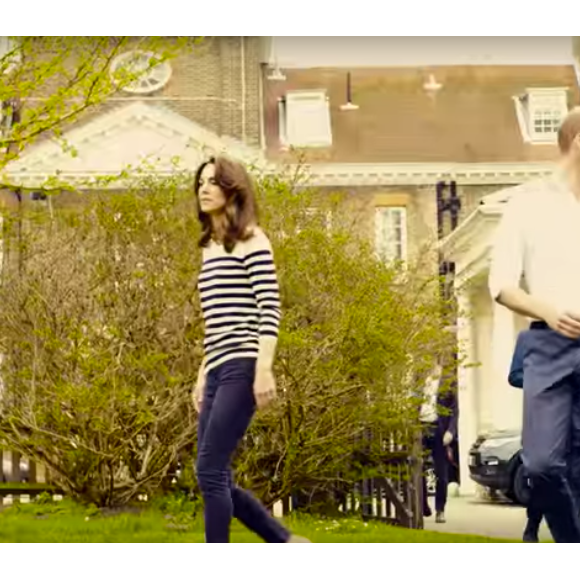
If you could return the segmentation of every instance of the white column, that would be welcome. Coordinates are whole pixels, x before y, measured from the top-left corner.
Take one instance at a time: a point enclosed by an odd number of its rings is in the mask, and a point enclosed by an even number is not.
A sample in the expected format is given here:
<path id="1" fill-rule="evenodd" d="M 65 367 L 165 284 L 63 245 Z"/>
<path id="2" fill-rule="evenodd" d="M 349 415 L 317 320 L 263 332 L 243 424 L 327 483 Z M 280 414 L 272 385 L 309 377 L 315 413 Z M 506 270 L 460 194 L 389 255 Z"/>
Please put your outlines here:
<path id="1" fill-rule="evenodd" d="M 522 411 L 522 391 L 510 386 L 507 380 L 516 341 L 516 326 L 515 316 L 512 312 L 498 304 L 494 303 L 493 308 L 492 351 L 492 383 L 484 387 L 491 389 L 492 420 L 494 429 L 512 429 L 521 427 Z"/>
<path id="2" fill-rule="evenodd" d="M 458 371 L 458 414 L 459 460 L 461 479 L 460 491 L 462 495 L 475 494 L 476 486 L 469 476 L 469 450 L 477 438 L 477 426 L 478 422 L 477 411 L 476 386 L 474 373 L 475 369 L 466 365 L 476 363 L 475 355 L 473 310 L 471 297 L 468 290 L 457 290 L 459 317 L 457 323 L 457 333 L 460 363 Z"/>

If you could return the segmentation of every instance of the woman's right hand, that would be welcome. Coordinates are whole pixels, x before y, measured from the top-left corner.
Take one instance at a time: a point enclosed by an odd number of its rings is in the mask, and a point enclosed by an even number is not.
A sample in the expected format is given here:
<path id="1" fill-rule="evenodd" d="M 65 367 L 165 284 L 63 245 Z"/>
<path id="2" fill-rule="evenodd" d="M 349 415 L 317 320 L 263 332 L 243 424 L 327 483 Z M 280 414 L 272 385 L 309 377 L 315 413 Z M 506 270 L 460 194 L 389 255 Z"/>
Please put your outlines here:
<path id="1" fill-rule="evenodd" d="M 199 370 L 196 385 L 192 393 L 193 404 L 196 411 L 200 414 L 204 395 L 206 379 L 203 365 Z"/>
<path id="2" fill-rule="evenodd" d="M 194 389 L 192 394 L 194 407 L 198 414 L 199 412 L 200 414 L 202 405 L 204 392 L 203 386 L 197 385 Z"/>

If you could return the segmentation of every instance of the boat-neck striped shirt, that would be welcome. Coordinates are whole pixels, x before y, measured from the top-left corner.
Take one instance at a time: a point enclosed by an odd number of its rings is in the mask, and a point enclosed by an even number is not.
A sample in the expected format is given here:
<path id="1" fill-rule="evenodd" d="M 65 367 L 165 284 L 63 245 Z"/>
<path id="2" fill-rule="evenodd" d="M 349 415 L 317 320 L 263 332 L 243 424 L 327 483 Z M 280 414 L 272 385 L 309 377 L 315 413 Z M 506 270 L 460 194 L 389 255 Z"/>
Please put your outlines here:
<path id="1" fill-rule="evenodd" d="M 203 251 L 203 260 L 198 285 L 205 328 L 204 346 L 205 356 L 205 374 L 227 361 L 237 358 L 254 358 L 266 365 L 271 364 L 278 336 L 281 311 L 279 289 L 271 244 L 265 233 L 259 228 L 254 228 L 254 234 L 249 240 L 238 242 L 232 252 L 228 254 L 222 244 L 211 241 Z"/>

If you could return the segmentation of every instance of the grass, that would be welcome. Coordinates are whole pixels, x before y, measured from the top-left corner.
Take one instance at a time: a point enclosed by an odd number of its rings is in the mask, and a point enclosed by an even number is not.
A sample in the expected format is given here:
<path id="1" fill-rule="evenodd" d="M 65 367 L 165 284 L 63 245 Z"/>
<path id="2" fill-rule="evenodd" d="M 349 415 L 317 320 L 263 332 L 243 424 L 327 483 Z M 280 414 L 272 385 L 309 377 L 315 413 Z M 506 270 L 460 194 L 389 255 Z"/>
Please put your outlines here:
<path id="1" fill-rule="evenodd" d="M 165 513 L 159 508 L 153 508 L 139 512 L 106 515 L 93 508 L 82 507 L 66 501 L 56 503 L 24 504 L 8 507 L 0 512 L 0 543 L 74 543 L 93 543 L 97 542 L 116 543 L 200 543 L 204 541 L 202 522 L 191 517 L 183 509 L 174 513 Z M 335 520 L 302 516 L 289 518 L 286 522 L 293 532 L 308 537 L 313 543 L 396 543 L 496 543 L 502 540 L 474 536 L 402 529 L 378 523 L 367 523 L 351 518 Z M 232 529 L 232 542 L 239 543 L 260 542 L 258 538 L 235 522 Z"/>

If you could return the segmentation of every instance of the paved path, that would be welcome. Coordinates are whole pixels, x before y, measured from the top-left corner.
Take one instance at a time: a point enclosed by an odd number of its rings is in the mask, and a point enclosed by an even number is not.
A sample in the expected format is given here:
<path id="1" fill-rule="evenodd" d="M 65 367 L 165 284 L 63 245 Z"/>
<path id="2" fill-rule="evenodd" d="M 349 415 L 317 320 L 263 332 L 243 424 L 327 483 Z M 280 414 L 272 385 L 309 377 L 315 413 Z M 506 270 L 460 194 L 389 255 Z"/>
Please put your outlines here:
<path id="1" fill-rule="evenodd" d="M 521 539 L 526 520 L 526 513 L 524 508 L 500 500 L 494 501 L 473 497 L 449 497 L 446 513 L 447 524 L 435 524 L 433 516 L 425 520 L 425 529 L 455 533 L 471 534 L 509 539 Z M 540 536 L 541 541 L 551 540 L 551 536 L 544 522 L 541 523 Z"/>

